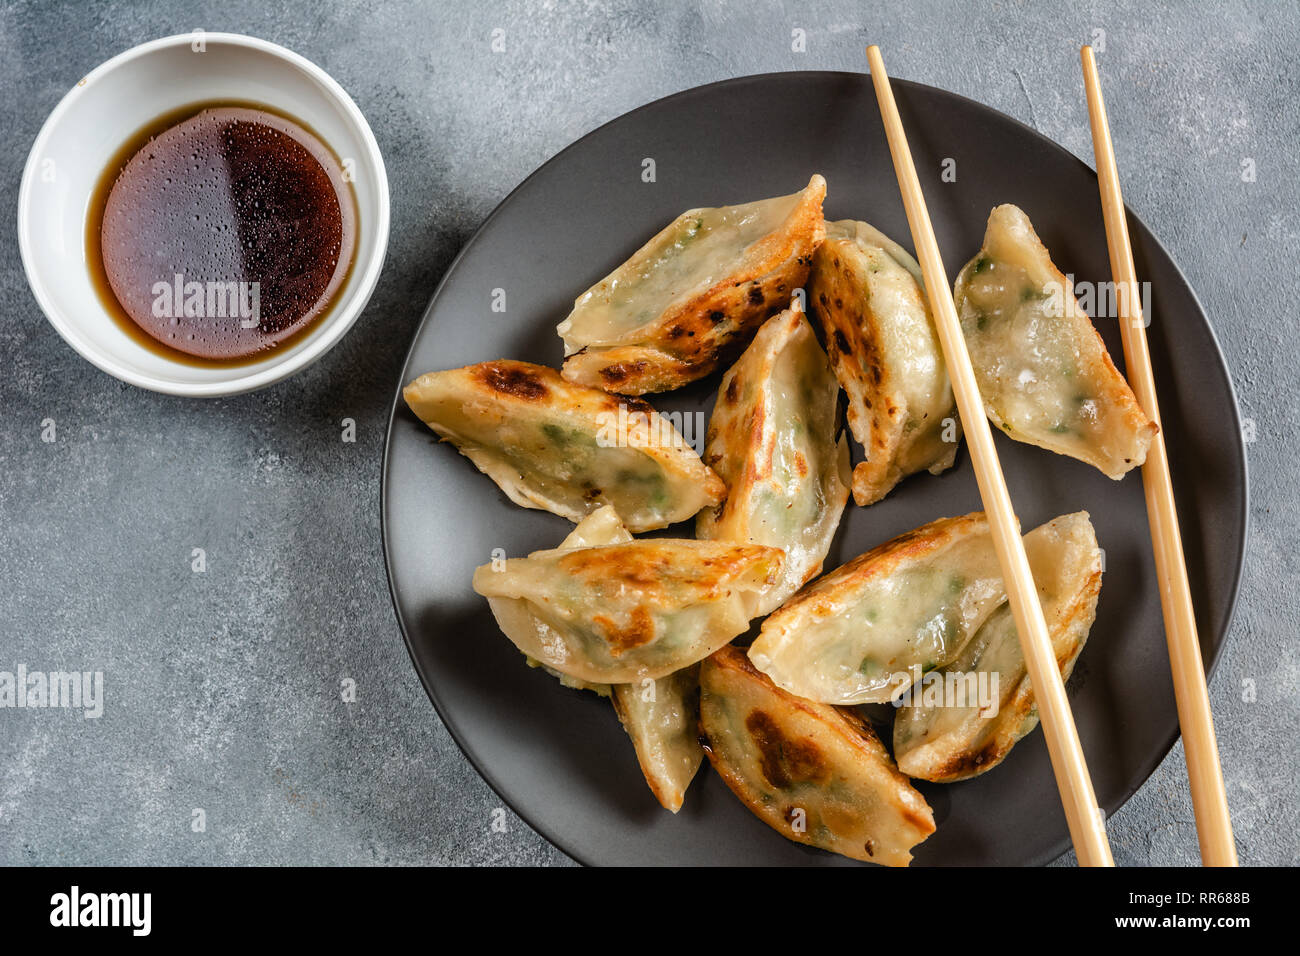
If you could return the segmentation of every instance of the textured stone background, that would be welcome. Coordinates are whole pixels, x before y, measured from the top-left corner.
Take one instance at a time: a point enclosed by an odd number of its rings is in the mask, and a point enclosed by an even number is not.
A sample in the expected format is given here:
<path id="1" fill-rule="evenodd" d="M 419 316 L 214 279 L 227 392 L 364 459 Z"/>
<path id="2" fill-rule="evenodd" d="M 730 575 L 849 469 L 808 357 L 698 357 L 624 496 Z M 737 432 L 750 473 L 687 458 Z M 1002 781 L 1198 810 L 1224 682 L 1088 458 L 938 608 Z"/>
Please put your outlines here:
<path id="1" fill-rule="evenodd" d="M 0 9 L 1 220 L 13 224 L 22 163 L 42 121 L 66 90 L 97 63 L 143 40 L 198 28 L 250 33 L 291 47 L 325 67 L 348 89 L 374 126 L 392 177 L 393 225 L 388 265 L 369 309 L 341 346 L 302 376 L 256 394 L 209 403 L 168 398 L 124 386 L 80 359 L 46 323 L 25 285 L 12 225 L 0 233 L 0 669 L 103 669 L 108 703 L 99 721 L 60 711 L 0 710 L 0 863 L 567 863 L 566 857 L 513 818 L 505 835 L 487 827 L 496 800 L 440 725 L 412 670 L 389 603 L 380 548 L 378 492 L 383 430 L 402 358 L 426 300 L 457 250 L 508 191 L 548 157 L 600 123 L 657 97 L 714 80 L 758 72 L 820 68 L 862 70 L 865 42 L 883 44 L 892 73 L 970 96 L 1020 119 L 1092 162 L 1076 47 L 1105 30 L 1102 65 L 1127 199 L 1184 268 L 1217 330 L 1257 440 L 1250 446 L 1252 541 L 1232 638 L 1211 688 L 1241 859 L 1248 864 L 1297 863 L 1298 802 L 1297 519 L 1295 354 L 1300 218 L 1297 177 L 1300 14 L 1293 3 L 1195 5 L 1057 3 L 521 3 L 221 2 L 189 4 L 4 4 Z M 1120 864 L 1190 864 L 1198 859 L 1181 745 L 1109 826 Z M 488 38 L 494 27 L 506 30 L 507 52 L 493 55 Z M 357 443 L 340 442 L 341 418 L 358 421 Z M 208 572 L 191 573 L 191 548 L 206 548 Z M 57 419 L 58 443 L 41 443 L 40 421 Z M 359 702 L 340 702 L 342 678 L 357 680 Z M 790 52 L 791 28 L 807 30 L 807 53 Z M 191 833 L 192 808 L 207 811 L 207 833 Z M 1242 158 L 1254 159 L 1257 181 L 1242 182 Z"/>

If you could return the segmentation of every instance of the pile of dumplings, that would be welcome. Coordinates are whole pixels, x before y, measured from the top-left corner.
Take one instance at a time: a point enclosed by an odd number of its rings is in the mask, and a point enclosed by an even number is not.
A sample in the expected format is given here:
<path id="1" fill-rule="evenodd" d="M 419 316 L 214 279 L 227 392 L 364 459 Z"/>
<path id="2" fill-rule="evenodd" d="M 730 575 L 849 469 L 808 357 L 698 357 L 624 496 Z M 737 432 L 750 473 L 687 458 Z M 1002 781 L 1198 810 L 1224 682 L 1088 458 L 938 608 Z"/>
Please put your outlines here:
<path id="1" fill-rule="evenodd" d="M 577 525 L 555 548 L 481 566 L 472 578 L 503 632 L 528 659 L 572 688 L 607 696 L 631 739 L 646 780 L 662 807 L 677 813 L 704 757 L 754 814 L 786 838 L 860 860 L 902 866 L 935 828 L 932 811 L 909 779 L 951 783 L 987 772 L 1037 725 L 1033 696 L 986 521 L 981 513 L 936 520 L 820 574 L 850 492 L 859 507 L 879 501 L 908 475 L 951 468 L 961 436 L 954 398 L 916 262 L 899 245 L 863 221 L 824 222 L 825 179 L 817 174 L 795 195 L 683 213 L 606 278 L 581 295 L 558 329 L 566 355 L 561 369 L 504 359 L 420 376 L 403 390 L 409 408 L 522 507 L 548 510 Z M 1023 211 L 1005 204 L 992 210 L 983 246 L 959 274 L 954 297 L 989 418 L 1012 438 L 1082 460 L 1115 479 L 1142 463 L 1155 432 Z M 1027 534 L 1024 542 L 1062 674 L 1068 677 L 1093 623 L 1101 579 L 1100 550 L 1087 513 L 1060 516 Z M 681 387 L 724 368 L 702 458 L 642 396 Z M 953 686 L 983 672 L 998 675 L 996 707 L 957 706 L 918 692 L 933 671 Z M 635 537 L 695 518 L 695 537 Z M 878 737 L 880 703 L 895 703 L 890 749 Z M 843 421 L 865 457 L 852 469 Z M 759 618 L 762 626 L 748 649 L 732 644 Z"/>

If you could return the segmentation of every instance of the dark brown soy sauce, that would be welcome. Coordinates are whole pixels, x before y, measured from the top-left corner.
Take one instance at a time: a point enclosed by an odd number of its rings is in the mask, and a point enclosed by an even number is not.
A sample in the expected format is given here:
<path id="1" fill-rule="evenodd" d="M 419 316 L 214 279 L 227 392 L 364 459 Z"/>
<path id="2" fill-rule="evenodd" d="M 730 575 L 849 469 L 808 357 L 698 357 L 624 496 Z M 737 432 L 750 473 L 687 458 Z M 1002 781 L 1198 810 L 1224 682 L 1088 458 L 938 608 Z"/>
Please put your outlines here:
<path id="1" fill-rule="evenodd" d="M 347 284 L 355 260 L 358 220 L 354 191 L 338 159 L 320 137 L 299 120 L 261 103 L 226 100 L 196 103 L 166 113 L 131 136 L 112 157 L 96 185 L 89 204 L 85 237 L 87 266 L 100 301 L 128 337 L 155 354 L 193 367 L 232 367 L 251 364 L 303 340 L 318 326 Z M 235 121 L 223 124 L 219 141 L 208 133 L 191 155 L 147 155 L 156 176 L 137 176 L 128 184 L 122 175 L 147 146 L 167 143 L 164 135 L 205 113 Z M 259 314 L 256 326 L 234 314 L 235 298 L 205 295 L 205 306 L 217 305 L 216 314 L 185 315 L 185 283 L 258 283 Z M 113 200 L 115 236 L 105 236 L 105 214 L 118 184 L 134 187 L 120 190 Z M 179 293 L 158 300 L 158 282 L 173 284 L 177 273 L 183 277 Z M 239 304 L 246 307 L 252 296 L 241 286 Z M 157 316 L 159 300 L 176 314 Z M 219 315 L 224 300 L 231 306 L 230 315 Z"/>

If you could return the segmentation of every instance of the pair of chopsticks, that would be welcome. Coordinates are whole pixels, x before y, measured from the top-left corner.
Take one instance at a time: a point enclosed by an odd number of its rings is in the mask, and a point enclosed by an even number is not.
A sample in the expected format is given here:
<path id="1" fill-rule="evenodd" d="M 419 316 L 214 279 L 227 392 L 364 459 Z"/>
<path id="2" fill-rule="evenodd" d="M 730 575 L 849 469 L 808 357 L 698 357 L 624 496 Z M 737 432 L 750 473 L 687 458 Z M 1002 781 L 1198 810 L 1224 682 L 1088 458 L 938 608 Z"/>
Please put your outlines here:
<path id="1" fill-rule="evenodd" d="M 1070 834 L 1080 865 L 1114 866 L 1104 825 L 1037 594 L 948 281 L 880 50 L 873 44 L 866 53 L 924 283 L 945 358 L 1031 682 Z M 1237 864 L 1176 516 L 1162 430 L 1153 442 L 1142 472 L 1176 693 L 1203 861 L 1211 866 Z M 1135 293 L 1137 284 L 1113 153 L 1091 48 L 1084 46 L 1082 54 L 1112 269 L 1116 283 Z M 1152 421 L 1160 421 L 1138 295 L 1120 295 L 1123 344 L 1127 367 L 1139 401 Z"/>

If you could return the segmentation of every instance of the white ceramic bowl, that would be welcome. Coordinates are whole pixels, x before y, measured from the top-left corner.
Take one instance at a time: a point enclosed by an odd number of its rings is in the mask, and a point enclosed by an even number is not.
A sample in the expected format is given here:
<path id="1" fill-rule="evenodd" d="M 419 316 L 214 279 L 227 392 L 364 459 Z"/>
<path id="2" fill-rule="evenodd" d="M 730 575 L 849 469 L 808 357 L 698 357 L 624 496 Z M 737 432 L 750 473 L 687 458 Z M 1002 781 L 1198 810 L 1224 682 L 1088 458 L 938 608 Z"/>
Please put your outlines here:
<path id="1" fill-rule="evenodd" d="M 18 203 L 19 244 L 28 280 L 41 308 L 64 339 L 84 357 L 113 376 L 140 387 L 183 396 L 221 396 L 252 390 L 281 380 L 314 362 L 338 342 L 359 316 L 377 283 L 386 252 L 390 217 L 388 183 L 380 150 L 361 112 L 340 85 L 313 63 L 282 47 L 252 37 L 222 33 L 196 33 L 163 38 L 132 48 L 96 68 L 65 96 L 47 120 L 34 143 L 25 168 Z M 209 100 L 247 100 L 276 107 L 306 123 L 353 169 L 358 218 L 356 260 L 344 290 L 309 335 L 255 363 L 225 368 L 192 366 L 157 354 L 134 341 L 104 309 L 93 286 L 85 252 L 86 216 L 96 183 L 115 152 L 137 132 L 171 110 Z"/>

